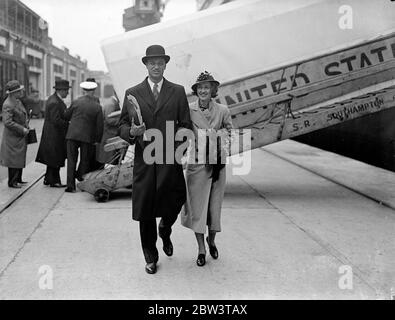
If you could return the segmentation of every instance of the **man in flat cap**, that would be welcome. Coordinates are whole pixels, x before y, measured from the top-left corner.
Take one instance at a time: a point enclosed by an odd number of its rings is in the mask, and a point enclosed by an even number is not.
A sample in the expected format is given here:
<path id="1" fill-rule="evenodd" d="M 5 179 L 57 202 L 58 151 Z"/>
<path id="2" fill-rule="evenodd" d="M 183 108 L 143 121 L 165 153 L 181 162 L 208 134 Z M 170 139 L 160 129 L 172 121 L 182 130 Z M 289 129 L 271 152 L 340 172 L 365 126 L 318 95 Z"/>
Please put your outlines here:
<path id="1" fill-rule="evenodd" d="M 70 88 L 69 81 L 61 79 L 63 80 L 56 80 L 54 88 L 55 92 L 50 96 L 46 102 L 44 124 L 40 144 L 36 158 L 36 162 L 44 163 L 47 167 L 44 180 L 44 185 L 48 185 L 51 187 L 61 188 L 66 186 L 61 183 L 60 174 L 60 168 L 64 166 L 65 160 L 67 156 L 66 147 L 66 136 L 68 125 L 68 121 L 63 117 L 67 108 L 63 100 L 67 97 Z"/>
<path id="2" fill-rule="evenodd" d="M 172 227 L 186 199 L 186 188 L 181 164 L 176 161 L 168 161 L 166 155 L 174 152 L 173 148 L 165 143 L 168 139 L 174 141 L 175 132 L 181 128 L 192 128 L 188 103 L 184 87 L 170 82 L 162 77 L 170 57 L 166 55 L 163 47 L 159 45 L 152 45 L 146 49 L 146 55 L 141 59 L 149 74 L 142 83 L 126 90 L 120 121 L 120 136 L 125 140 L 135 145 L 135 152 L 133 174 L 133 188 L 132 199 L 133 219 L 139 221 L 141 243 L 146 263 L 145 271 L 150 274 L 157 272 L 158 251 L 156 245 L 158 232 L 163 241 L 163 251 L 168 256 L 173 255 L 173 247 L 170 237 Z M 147 162 L 143 157 L 145 148 L 152 142 L 143 140 L 143 136 L 146 129 L 158 129 L 163 137 L 161 144 L 163 152 L 155 150 L 155 160 L 158 156 L 159 161 Z M 131 95 L 137 100 L 143 123 L 140 123 L 133 98 L 130 102 Z M 161 217 L 157 234 L 156 217 Z M 169 131 L 165 130 L 170 123 L 173 127 Z M 171 133 L 173 137 L 168 137 Z"/>
<path id="3" fill-rule="evenodd" d="M 67 185 L 66 192 L 76 192 L 75 179 L 81 180 L 84 174 L 91 170 L 91 165 L 92 153 L 95 149 L 93 144 L 100 143 L 103 131 L 103 118 L 102 107 L 100 106 L 98 98 L 93 95 L 97 87 L 97 83 L 93 81 L 85 81 L 80 84 L 84 95 L 73 101 L 70 107 L 65 113 L 65 118 L 69 121 L 69 125 L 66 136 L 67 152 Z M 80 164 L 76 173 L 77 160 L 80 152 Z"/>

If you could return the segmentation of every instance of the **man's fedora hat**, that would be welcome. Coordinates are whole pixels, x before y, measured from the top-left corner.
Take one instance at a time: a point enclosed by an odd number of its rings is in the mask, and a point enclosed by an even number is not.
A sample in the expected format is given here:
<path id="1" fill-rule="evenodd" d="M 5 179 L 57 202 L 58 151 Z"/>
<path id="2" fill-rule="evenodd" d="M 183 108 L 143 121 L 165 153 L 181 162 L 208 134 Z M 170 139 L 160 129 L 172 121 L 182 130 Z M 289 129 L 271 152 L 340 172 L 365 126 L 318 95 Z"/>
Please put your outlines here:
<path id="1" fill-rule="evenodd" d="M 80 85 L 81 88 L 87 91 L 95 90 L 98 86 L 94 78 L 87 78 L 86 81 L 82 82 Z"/>
<path id="2" fill-rule="evenodd" d="M 20 84 L 18 80 L 12 80 L 8 82 L 5 87 L 6 91 L 6 94 L 10 94 L 24 89 L 24 86 Z"/>
<path id="3" fill-rule="evenodd" d="M 164 58 L 166 63 L 167 64 L 171 57 L 165 54 L 165 49 L 160 45 L 150 45 L 146 50 L 146 54 L 142 59 L 143 64 L 146 64 L 147 59 L 152 58 Z"/>
<path id="4" fill-rule="evenodd" d="M 198 84 L 206 82 L 210 82 L 216 84 L 218 87 L 220 84 L 221 83 L 214 79 L 214 78 L 209 72 L 205 71 L 206 72 L 202 72 L 198 77 L 196 81 L 192 86 L 192 90 L 195 91 Z"/>
<path id="5" fill-rule="evenodd" d="M 56 80 L 55 82 L 55 86 L 52 88 L 59 90 L 63 89 L 67 89 L 71 88 L 71 87 L 68 80 L 64 80 L 63 79 L 59 80 Z"/>

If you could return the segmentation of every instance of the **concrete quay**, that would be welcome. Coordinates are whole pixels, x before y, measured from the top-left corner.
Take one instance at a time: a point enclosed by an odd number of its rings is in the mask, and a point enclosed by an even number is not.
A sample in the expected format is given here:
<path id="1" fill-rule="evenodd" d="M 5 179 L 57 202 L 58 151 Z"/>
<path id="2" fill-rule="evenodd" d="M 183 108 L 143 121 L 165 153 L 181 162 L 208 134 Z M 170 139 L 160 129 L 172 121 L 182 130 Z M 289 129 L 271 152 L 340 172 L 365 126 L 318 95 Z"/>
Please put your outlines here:
<path id="1" fill-rule="evenodd" d="M 216 261 L 207 255 L 207 265 L 201 268 L 196 266 L 197 246 L 192 231 L 181 226 L 178 219 L 173 229 L 174 256 L 166 257 L 161 249 L 161 239 L 157 243 L 160 254 L 157 275 L 147 275 L 144 270 L 145 264 L 140 246 L 138 223 L 131 220 L 131 193 L 127 190 L 115 191 L 108 203 L 97 203 L 91 194 L 84 192 L 72 194 L 64 193 L 64 189 L 53 189 L 43 185 L 40 176 L 44 167 L 33 163 L 26 168 L 26 176 L 36 176 L 29 189 L 0 214 L 0 299 L 187 299 L 218 299 L 222 300 L 245 299 L 257 300 L 272 299 L 389 299 L 395 287 L 395 225 L 394 196 L 395 173 L 386 171 L 292 141 L 288 140 L 252 151 L 252 167 L 249 174 L 241 176 L 232 175 L 233 166 L 227 166 L 228 179 L 222 214 L 222 232 L 217 235 L 217 245 L 220 256 Z M 0 186 L 2 196 L 5 188 L 4 181 Z"/>

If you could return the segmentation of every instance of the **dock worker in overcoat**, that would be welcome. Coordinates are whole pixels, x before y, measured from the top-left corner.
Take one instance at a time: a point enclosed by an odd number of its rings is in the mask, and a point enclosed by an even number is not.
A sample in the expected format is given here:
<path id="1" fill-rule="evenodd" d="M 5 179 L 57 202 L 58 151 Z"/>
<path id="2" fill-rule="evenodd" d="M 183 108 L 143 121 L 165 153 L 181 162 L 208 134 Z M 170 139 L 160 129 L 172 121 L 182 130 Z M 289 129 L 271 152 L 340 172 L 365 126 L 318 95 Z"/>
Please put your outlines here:
<path id="1" fill-rule="evenodd" d="M 83 90 L 83 96 L 73 101 L 71 105 L 65 112 L 65 117 L 69 124 L 66 136 L 67 154 L 67 185 L 66 192 L 76 192 L 75 179 L 83 180 L 83 175 L 91 170 L 92 153 L 95 149 L 95 144 L 100 143 L 103 132 L 103 113 L 102 108 L 97 97 L 94 96 L 94 92 L 97 87 L 97 83 L 92 81 L 87 81 L 81 82 L 80 86 Z M 80 155 L 80 161 L 77 172 L 76 170 L 78 155 Z"/>
<path id="2" fill-rule="evenodd" d="M 66 186 L 61 183 L 60 174 L 60 168 L 64 166 L 67 155 L 66 146 L 66 139 L 65 141 L 68 126 L 68 122 L 64 117 L 67 107 L 63 100 L 67 97 L 70 88 L 69 81 L 61 79 L 63 80 L 56 80 L 54 88 L 55 92 L 50 96 L 46 102 L 44 124 L 40 144 L 36 158 L 36 162 L 44 163 L 47 167 L 43 185 L 50 185 L 50 187 L 54 187 L 61 188 Z"/>
<path id="3" fill-rule="evenodd" d="M 146 263 L 145 271 L 150 274 L 157 272 L 158 251 L 156 247 L 157 235 L 161 236 L 163 243 L 163 251 L 168 256 L 173 255 L 173 245 L 170 238 L 172 227 L 186 199 L 186 188 L 181 164 L 177 160 L 167 161 L 165 154 L 174 153 L 174 149 L 171 145 L 166 146 L 166 139 L 174 142 L 175 132 L 182 128 L 192 129 L 187 98 L 184 87 L 169 81 L 162 76 L 170 59 L 165 53 L 165 49 L 159 45 L 151 45 L 146 50 L 146 55 L 141 59 L 148 71 L 148 75 L 143 82 L 126 90 L 120 121 L 120 136 L 131 143 L 135 143 L 135 152 L 133 173 L 132 214 L 133 219 L 139 222 L 141 243 Z M 163 154 L 158 150 L 154 151 L 157 160 L 152 163 L 146 161 L 143 156 L 145 148 L 154 140 L 144 141 L 143 136 L 150 128 L 159 130 L 163 139 Z M 134 96 L 140 108 L 143 123 L 139 123 L 136 109 L 129 100 L 130 95 Z M 157 233 L 156 217 L 161 217 Z M 166 132 L 166 125 L 175 127 Z"/>

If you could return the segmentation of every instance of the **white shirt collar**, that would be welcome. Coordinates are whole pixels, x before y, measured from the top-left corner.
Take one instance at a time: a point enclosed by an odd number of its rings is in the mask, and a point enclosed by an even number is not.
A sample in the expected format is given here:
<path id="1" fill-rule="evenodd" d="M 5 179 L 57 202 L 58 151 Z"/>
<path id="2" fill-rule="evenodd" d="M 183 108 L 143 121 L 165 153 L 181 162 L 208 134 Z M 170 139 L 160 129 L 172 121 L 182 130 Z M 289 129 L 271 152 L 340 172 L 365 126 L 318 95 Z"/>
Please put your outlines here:
<path id="1" fill-rule="evenodd" d="M 162 78 L 160 82 L 156 83 L 158 84 L 158 92 L 162 91 L 161 90 L 161 86 L 162 87 L 164 79 Z M 148 82 L 150 86 L 151 90 L 152 91 L 153 91 L 153 87 L 155 83 L 148 77 Z"/>
<path id="2" fill-rule="evenodd" d="M 58 93 L 57 91 L 56 94 L 63 102 L 63 99 Z"/>

